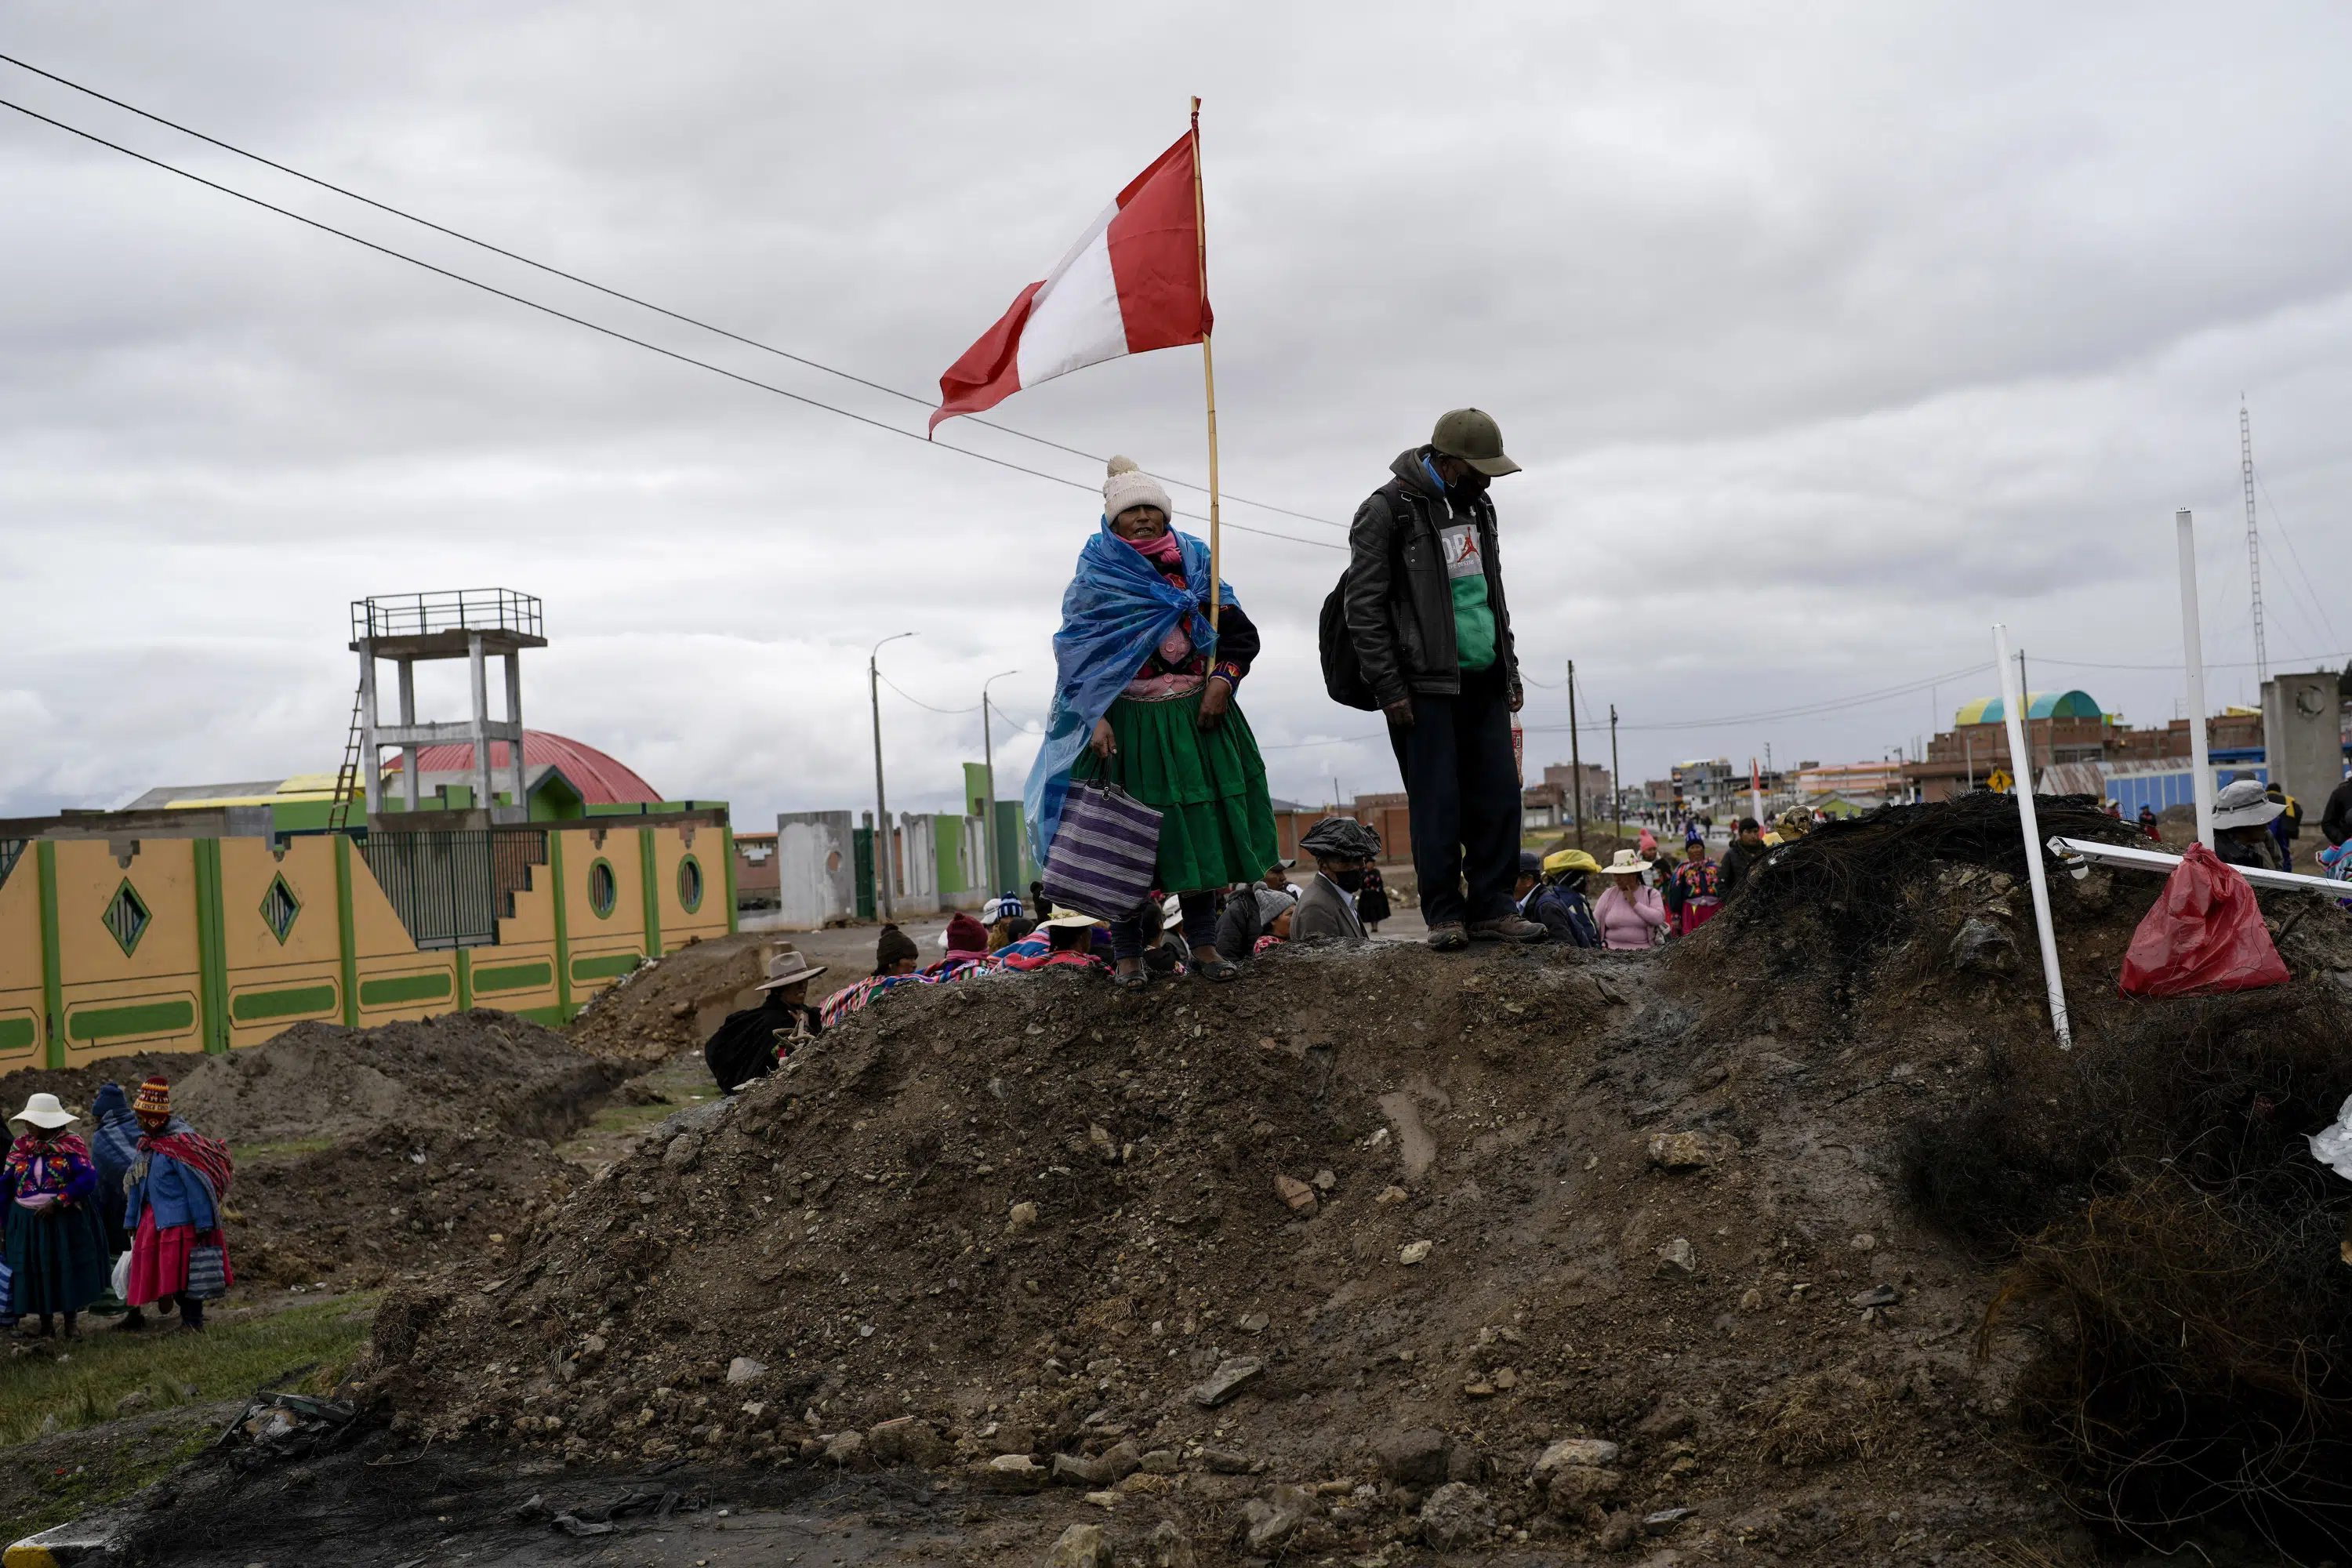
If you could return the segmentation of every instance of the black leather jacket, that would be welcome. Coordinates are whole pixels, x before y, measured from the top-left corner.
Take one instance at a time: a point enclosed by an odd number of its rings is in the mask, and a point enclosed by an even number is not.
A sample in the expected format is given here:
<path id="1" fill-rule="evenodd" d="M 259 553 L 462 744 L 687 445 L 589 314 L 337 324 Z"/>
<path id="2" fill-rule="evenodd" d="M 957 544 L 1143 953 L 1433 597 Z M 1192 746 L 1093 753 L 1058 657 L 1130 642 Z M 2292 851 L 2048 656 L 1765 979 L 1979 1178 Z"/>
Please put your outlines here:
<path id="1" fill-rule="evenodd" d="M 1422 466 L 1427 447 L 1405 451 L 1391 465 L 1392 479 L 1359 507 L 1350 529 L 1351 559 L 1345 598 L 1348 625 L 1363 676 L 1383 708 L 1416 692 L 1454 695 L 1461 690 L 1452 591 L 1436 530 L 1449 522 L 1475 519 L 1496 637 L 1496 660 L 1515 700 L 1521 690 L 1514 642 L 1499 566 L 1495 510 L 1488 496 L 1466 501 L 1450 500 Z"/>

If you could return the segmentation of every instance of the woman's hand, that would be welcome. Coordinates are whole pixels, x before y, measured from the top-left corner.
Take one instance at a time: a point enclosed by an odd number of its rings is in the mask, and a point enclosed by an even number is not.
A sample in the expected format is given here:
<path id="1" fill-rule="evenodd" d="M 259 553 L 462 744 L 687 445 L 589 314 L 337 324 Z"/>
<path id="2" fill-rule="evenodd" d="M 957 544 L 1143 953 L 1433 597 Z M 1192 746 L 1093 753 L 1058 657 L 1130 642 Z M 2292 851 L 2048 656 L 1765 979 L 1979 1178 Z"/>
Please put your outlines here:
<path id="1" fill-rule="evenodd" d="M 1117 753 L 1116 735 L 1107 719 L 1098 719 L 1095 723 L 1088 744 L 1090 750 L 1100 759 L 1108 761 Z"/>
<path id="2" fill-rule="evenodd" d="M 1213 731 L 1219 728 L 1232 703 L 1233 689 L 1225 680 L 1213 677 L 1205 684 L 1196 720 L 1197 727 L 1203 731 Z"/>

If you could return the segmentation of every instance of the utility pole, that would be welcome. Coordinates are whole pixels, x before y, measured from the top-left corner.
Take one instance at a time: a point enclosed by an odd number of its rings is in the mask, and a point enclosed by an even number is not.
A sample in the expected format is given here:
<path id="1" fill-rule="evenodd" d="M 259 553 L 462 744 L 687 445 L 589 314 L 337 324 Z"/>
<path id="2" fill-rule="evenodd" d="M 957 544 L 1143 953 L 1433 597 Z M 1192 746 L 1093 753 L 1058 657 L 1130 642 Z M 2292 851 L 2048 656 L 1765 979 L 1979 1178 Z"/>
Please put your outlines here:
<path id="1" fill-rule="evenodd" d="M 889 642 L 918 634 L 909 631 L 881 639 L 869 653 L 869 694 L 872 714 L 877 797 L 877 837 L 873 857 L 877 883 L 877 906 L 881 918 L 887 922 L 892 916 L 891 891 L 895 879 L 895 858 L 885 795 L 883 755 L 878 707 L 878 648 Z"/>
<path id="2" fill-rule="evenodd" d="M 1622 848 L 1622 776 L 1620 768 L 1617 735 L 1618 717 L 1613 700 L 1610 705 L 1610 720 L 1612 789 L 1614 803 L 1615 833 Z"/>
<path id="3" fill-rule="evenodd" d="M 2242 394 L 2241 420 L 2242 453 L 2242 474 L 2245 502 L 2252 607 L 2252 628 L 2257 674 L 2257 690 L 2267 679 L 2267 662 L 2255 499 L 2255 479 L 2251 449 L 2250 416 Z"/>
<path id="4" fill-rule="evenodd" d="M 2018 765 L 2018 759 L 2012 759 L 2012 772 L 2024 782 L 2021 787 L 2027 793 L 2032 793 L 2033 741 L 2032 732 L 2031 695 L 2027 679 L 2025 653 L 2021 647 L 2017 650 L 2016 658 L 2019 671 L 2020 719 L 2025 752 L 2021 766 Z"/>
<path id="5" fill-rule="evenodd" d="M 992 761 L 992 730 L 988 687 L 994 679 L 1019 674 L 1018 669 L 992 676 L 983 683 L 983 703 L 984 798 L 983 834 L 987 861 L 987 879 L 990 884 L 996 884 L 1003 875 L 996 837 L 996 803 Z"/>
<path id="6" fill-rule="evenodd" d="M 1567 679 L 1570 714 L 1571 760 L 1575 809 L 1576 846 L 1581 850 L 1585 846 L 1580 739 L 1577 728 L 1577 706 L 1573 658 L 1567 660 Z"/>

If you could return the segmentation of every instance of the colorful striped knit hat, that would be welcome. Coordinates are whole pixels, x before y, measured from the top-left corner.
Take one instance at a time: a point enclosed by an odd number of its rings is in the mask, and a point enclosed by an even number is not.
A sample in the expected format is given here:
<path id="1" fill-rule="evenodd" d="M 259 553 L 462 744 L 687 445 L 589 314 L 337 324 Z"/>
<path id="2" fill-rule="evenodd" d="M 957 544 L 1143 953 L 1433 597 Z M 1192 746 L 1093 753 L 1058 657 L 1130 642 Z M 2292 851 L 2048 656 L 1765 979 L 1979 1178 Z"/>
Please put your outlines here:
<path id="1" fill-rule="evenodd" d="M 143 1114 L 169 1115 L 171 1109 L 170 1085 L 166 1079 L 159 1075 L 148 1079 L 142 1085 L 133 1105 L 134 1111 Z"/>

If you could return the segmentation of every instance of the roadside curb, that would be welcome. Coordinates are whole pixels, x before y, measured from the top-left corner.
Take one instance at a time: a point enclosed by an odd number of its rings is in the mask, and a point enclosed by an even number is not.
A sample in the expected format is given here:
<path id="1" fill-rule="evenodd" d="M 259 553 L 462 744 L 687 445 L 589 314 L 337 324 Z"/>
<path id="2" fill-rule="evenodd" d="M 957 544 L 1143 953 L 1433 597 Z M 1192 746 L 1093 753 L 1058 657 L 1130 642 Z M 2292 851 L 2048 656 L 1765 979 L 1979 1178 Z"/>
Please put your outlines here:
<path id="1" fill-rule="evenodd" d="M 0 1552 L 0 1568 L 67 1568 L 73 1564 L 102 1563 L 113 1559 L 116 1537 L 107 1526 L 92 1521 L 81 1521 L 54 1528 L 15 1542 Z"/>

